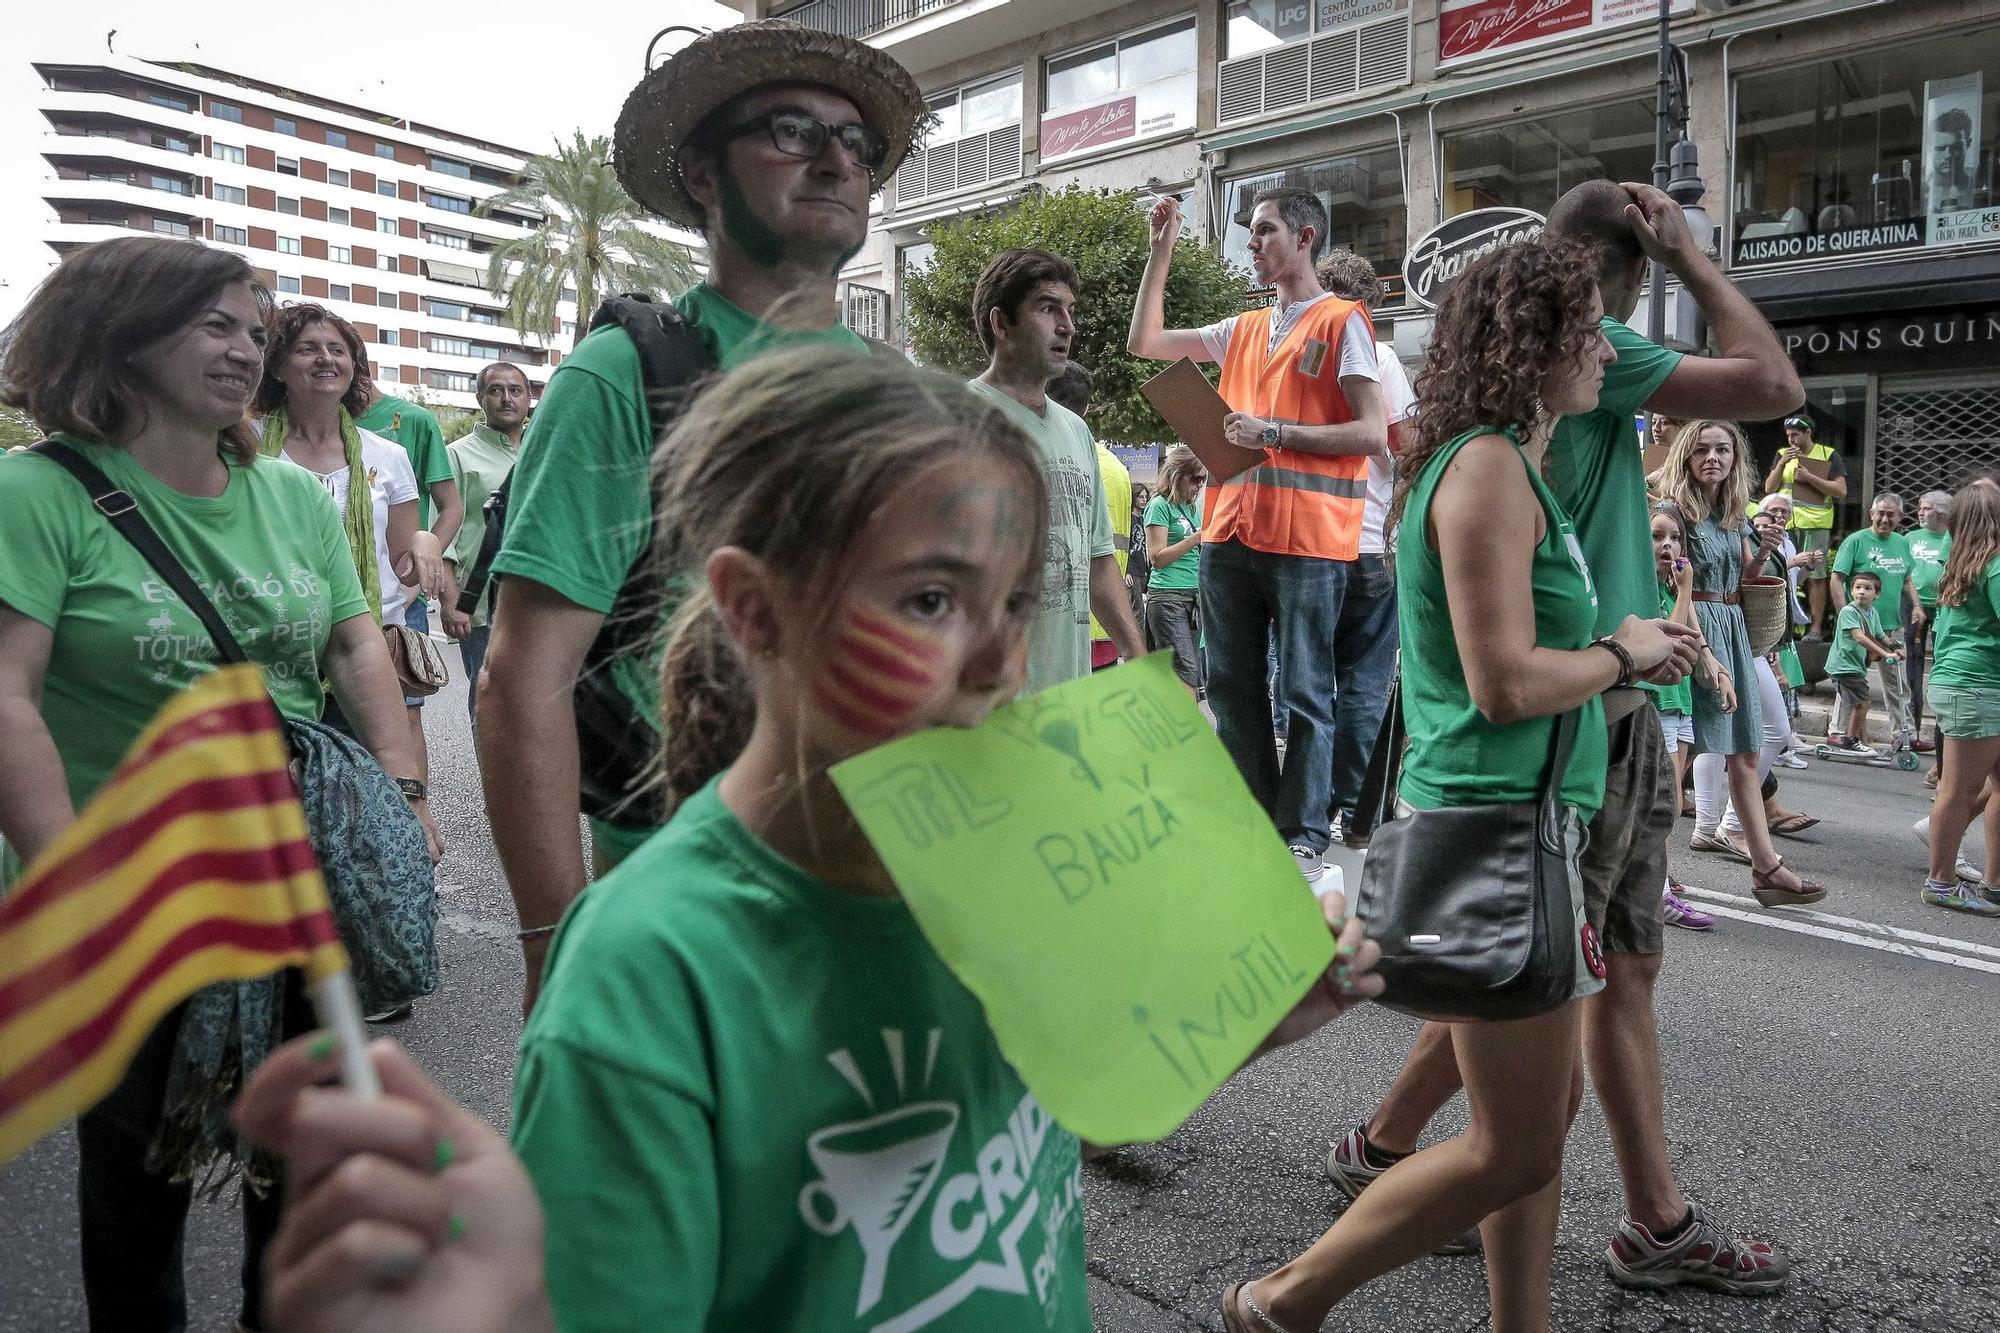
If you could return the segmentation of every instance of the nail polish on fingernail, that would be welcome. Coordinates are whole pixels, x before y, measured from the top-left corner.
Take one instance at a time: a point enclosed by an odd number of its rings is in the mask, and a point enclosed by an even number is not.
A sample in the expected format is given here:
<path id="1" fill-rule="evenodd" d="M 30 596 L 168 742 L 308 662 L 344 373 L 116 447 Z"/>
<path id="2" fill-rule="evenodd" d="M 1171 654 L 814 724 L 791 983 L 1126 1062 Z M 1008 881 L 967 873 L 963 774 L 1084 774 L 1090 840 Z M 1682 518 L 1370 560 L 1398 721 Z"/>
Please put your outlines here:
<path id="1" fill-rule="evenodd" d="M 456 1159 L 456 1149 L 454 1144 L 449 1138 L 439 1138 L 434 1150 L 433 1167 L 434 1172 L 441 1172 L 448 1168 Z"/>
<path id="2" fill-rule="evenodd" d="M 316 1063 L 326 1061 L 333 1056 L 337 1048 L 337 1039 L 331 1032 L 318 1034 L 310 1043 L 307 1048 L 308 1057 Z"/>
<path id="3" fill-rule="evenodd" d="M 448 1238 L 455 1241 L 464 1235 L 467 1225 L 465 1218 L 462 1214 L 453 1214 L 449 1220 L 448 1227 Z"/>

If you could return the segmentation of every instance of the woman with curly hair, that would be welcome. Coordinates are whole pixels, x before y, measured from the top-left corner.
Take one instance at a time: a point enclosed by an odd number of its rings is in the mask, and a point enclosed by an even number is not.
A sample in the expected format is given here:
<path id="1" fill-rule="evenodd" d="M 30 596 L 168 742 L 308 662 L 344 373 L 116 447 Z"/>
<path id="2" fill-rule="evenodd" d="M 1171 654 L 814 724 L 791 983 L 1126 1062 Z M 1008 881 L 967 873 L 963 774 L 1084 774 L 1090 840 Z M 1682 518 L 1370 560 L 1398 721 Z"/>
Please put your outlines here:
<path id="1" fill-rule="evenodd" d="M 1403 706 L 1409 741 L 1399 798 L 1405 807 L 1434 808 L 1536 800 L 1543 782 L 1557 716 L 1580 711 L 1575 747 L 1561 780 L 1574 902 L 1580 918 L 1586 911 L 1577 860 L 1583 827 L 1603 801 L 1608 750 L 1600 693 L 1654 675 L 1678 675 L 1693 656 L 1686 627 L 1628 616 L 1612 635 L 1594 639 L 1597 597 L 1570 519 L 1541 477 L 1543 460 L 1560 417 L 1594 410 L 1612 349 L 1598 329 L 1602 312 L 1595 250 L 1572 241 L 1511 246 L 1474 264 L 1454 284 L 1440 309 L 1427 367 L 1418 382 L 1417 441 L 1403 454 L 1389 523 L 1396 539 Z M 1224 1320 L 1229 1333 L 1305 1333 L 1360 1286 L 1481 1224 L 1496 1333 L 1546 1331 L 1563 1141 L 1582 1092 L 1579 1000 L 1604 984 L 1581 961 L 1572 1000 L 1534 1018 L 1449 1025 L 1470 1108 L 1470 1126 L 1457 1137 L 1401 1159 L 1375 1179 L 1334 1226 L 1302 1257 L 1224 1295 Z"/>
<path id="2" fill-rule="evenodd" d="M 1824 899 L 1825 885 L 1798 877 L 1776 852 L 1759 787 L 1788 734 L 1787 728 L 1764 729 L 1765 711 L 1784 708 L 1768 665 L 1760 674 L 1751 646 L 1738 592 L 1745 570 L 1755 569 L 1760 547 L 1746 518 L 1752 484 L 1747 441 L 1734 422 L 1690 421 L 1675 437 L 1661 471 L 1662 496 L 1681 510 L 1689 530 L 1688 558 L 1694 569 L 1693 597 L 1710 679 L 1705 686 L 1698 676 L 1694 692 L 1696 820 L 1690 848 L 1724 854 L 1751 864 L 1753 894 L 1764 907 L 1804 905 Z M 1730 805 L 1742 830 L 1740 844 L 1723 828 L 1725 772 Z M 1775 549 L 1777 532 L 1771 529 L 1768 549 Z"/>

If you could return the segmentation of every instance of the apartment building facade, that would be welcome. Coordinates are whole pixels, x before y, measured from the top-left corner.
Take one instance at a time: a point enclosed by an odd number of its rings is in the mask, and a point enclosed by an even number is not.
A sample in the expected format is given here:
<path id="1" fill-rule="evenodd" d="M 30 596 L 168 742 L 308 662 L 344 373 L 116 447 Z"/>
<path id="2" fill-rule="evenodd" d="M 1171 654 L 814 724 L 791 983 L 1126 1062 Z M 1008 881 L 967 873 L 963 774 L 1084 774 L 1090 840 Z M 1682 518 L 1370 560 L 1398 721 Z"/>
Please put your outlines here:
<path id="1" fill-rule="evenodd" d="M 1303 184 L 1328 204 L 1334 241 L 1373 260 L 1390 294 L 1377 322 L 1409 363 L 1421 360 L 1430 313 L 1404 286 L 1405 260 L 1436 226 L 1481 208 L 1508 207 L 1539 214 L 1579 179 L 1651 179 L 1657 58 L 1657 0 L 763 0 L 743 0 L 746 17 L 783 17 L 860 37 L 900 58 L 925 86 L 940 124 L 879 196 L 870 242 L 847 272 L 856 289 L 878 291 L 883 337 L 898 338 L 902 277 L 928 260 L 927 227 L 1074 183 L 1180 196 L 1193 232 L 1241 263 L 1252 196 L 1272 184 Z M 1670 0 L 1673 41 L 1685 53 L 1689 139 L 1696 145 L 1719 259 L 1776 325 L 1808 386 L 1810 411 L 1861 482 L 1843 519 L 1853 527 L 1874 492 L 1946 486 L 2000 454 L 2000 42 L 1989 0 Z"/>
<path id="2" fill-rule="evenodd" d="M 39 107 L 48 124 L 42 154 L 50 169 L 41 193 L 55 215 L 44 238 L 59 255 L 81 245 L 137 232 L 191 238 L 244 254 L 280 301 L 317 301 L 353 322 L 366 341 L 375 379 L 391 392 L 418 392 L 432 403 L 470 407 L 477 370 L 497 359 L 523 366 L 537 394 L 574 334 L 575 306 L 565 302 L 547 340 L 525 338 L 507 323 L 502 302 L 485 289 L 488 256 L 498 243 L 543 221 L 518 210 L 477 216 L 475 206 L 515 182 L 527 154 L 513 148 L 201 66 L 150 62 L 113 55 L 85 63 L 35 63 L 46 86 Z"/>

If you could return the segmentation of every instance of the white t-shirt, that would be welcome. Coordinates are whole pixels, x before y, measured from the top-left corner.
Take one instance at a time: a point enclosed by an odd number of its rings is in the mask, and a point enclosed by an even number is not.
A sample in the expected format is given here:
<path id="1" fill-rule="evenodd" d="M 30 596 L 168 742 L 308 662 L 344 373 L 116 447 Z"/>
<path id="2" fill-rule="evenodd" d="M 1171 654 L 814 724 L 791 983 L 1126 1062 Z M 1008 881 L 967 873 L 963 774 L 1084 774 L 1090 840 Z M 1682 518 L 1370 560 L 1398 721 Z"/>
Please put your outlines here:
<path id="1" fill-rule="evenodd" d="M 1376 345 L 1366 322 L 1349 320 L 1343 327 L 1336 378 L 1357 377 L 1378 380 Z M 1217 323 L 1198 329 L 1208 361 L 1223 362 L 1239 317 L 1232 315 Z M 1292 323 L 1309 308 L 1330 295 L 1323 293 L 1279 312 L 1274 310 L 1271 323 L 1273 336 L 1267 351 L 1267 357 L 1282 338 L 1281 320 Z"/>
<path id="2" fill-rule="evenodd" d="M 1395 475 L 1395 461 L 1392 453 L 1372 456 L 1368 459 L 1368 483 L 1359 543 L 1360 553 L 1380 555 L 1385 551 L 1384 528 L 1392 498 Z M 1393 447 L 1395 425 L 1415 416 L 1416 403 L 1405 369 L 1390 344 L 1379 342 L 1376 346 L 1379 377 Z"/>
<path id="3" fill-rule="evenodd" d="M 398 444 L 366 430 L 358 430 L 362 461 L 368 472 L 374 512 L 374 530 L 383 618 L 383 623 L 401 623 L 403 610 L 412 591 L 402 584 L 394 571 L 388 545 L 388 512 L 390 505 L 417 500 L 418 488 L 408 455 Z M 307 469 L 325 486 L 345 522 L 350 470 L 344 466 L 329 474 Z M 286 453 L 281 456 L 296 464 L 298 460 Z"/>

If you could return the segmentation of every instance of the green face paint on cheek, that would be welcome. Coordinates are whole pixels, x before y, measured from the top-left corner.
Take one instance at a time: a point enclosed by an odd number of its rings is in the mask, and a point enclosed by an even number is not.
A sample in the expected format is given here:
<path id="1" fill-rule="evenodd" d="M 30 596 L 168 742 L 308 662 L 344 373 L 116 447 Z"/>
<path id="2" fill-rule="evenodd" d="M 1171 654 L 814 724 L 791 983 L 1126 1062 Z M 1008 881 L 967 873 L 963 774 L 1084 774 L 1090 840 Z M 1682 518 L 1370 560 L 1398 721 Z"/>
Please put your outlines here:
<path id="1" fill-rule="evenodd" d="M 732 242 L 757 264 L 764 267 L 776 267 L 786 259 L 786 241 L 754 214 L 732 170 L 722 166 L 717 176 L 723 215 L 723 229 Z"/>

